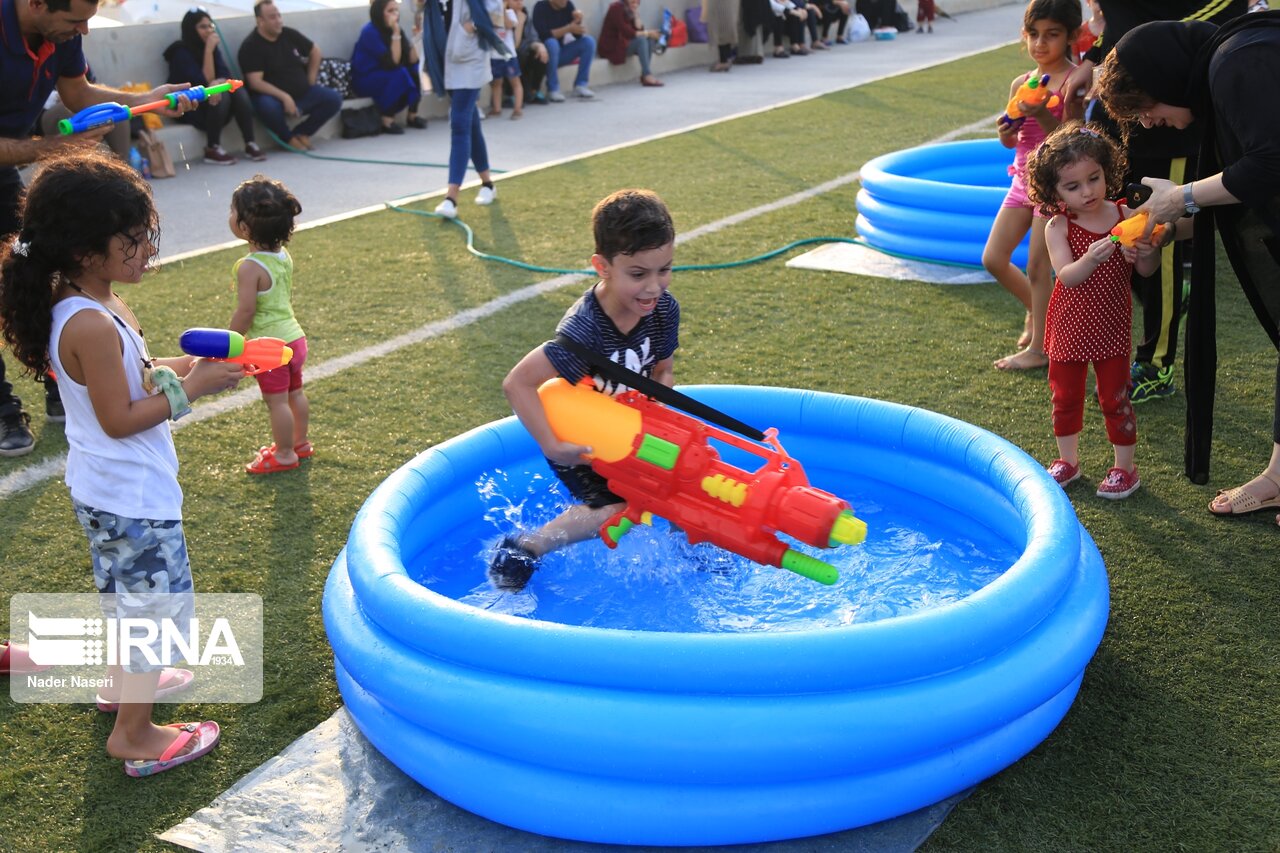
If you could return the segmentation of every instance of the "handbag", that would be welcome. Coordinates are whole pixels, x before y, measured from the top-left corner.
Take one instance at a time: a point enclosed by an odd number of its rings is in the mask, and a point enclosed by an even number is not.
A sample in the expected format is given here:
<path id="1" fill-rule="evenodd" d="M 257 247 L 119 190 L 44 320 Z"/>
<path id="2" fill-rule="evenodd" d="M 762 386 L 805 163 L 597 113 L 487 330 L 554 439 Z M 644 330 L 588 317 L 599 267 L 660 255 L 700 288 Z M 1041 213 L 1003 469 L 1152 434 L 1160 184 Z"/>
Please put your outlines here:
<path id="1" fill-rule="evenodd" d="M 706 26 L 702 19 L 702 8 L 694 6 L 687 10 L 685 14 L 685 22 L 687 27 L 689 43 L 708 43 L 708 31 Z"/>
<path id="2" fill-rule="evenodd" d="M 381 131 L 382 124 L 380 112 L 375 104 L 363 107 L 342 109 L 340 114 L 341 128 L 341 137 L 347 139 L 378 135 Z"/>
<path id="3" fill-rule="evenodd" d="M 150 172 L 152 178 L 170 178 L 176 175 L 175 165 L 164 144 L 152 130 L 144 129 L 139 134 L 136 145 L 140 156 L 149 161 Z"/>

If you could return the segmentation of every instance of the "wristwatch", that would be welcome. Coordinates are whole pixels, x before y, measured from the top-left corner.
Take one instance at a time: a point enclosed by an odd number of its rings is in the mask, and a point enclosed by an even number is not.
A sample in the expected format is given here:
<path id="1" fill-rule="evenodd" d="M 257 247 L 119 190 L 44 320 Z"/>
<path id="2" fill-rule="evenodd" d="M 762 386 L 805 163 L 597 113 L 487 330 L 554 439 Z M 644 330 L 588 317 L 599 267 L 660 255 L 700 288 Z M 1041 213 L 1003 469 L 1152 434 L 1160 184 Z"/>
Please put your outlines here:
<path id="1" fill-rule="evenodd" d="M 1183 186 L 1183 195 L 1185 210 L 1184 217 L 1191 216 L 1200 212 L 1200 208 L 1195 202 L 1193 196 L 1193 189 L 1194 181 Z"/>

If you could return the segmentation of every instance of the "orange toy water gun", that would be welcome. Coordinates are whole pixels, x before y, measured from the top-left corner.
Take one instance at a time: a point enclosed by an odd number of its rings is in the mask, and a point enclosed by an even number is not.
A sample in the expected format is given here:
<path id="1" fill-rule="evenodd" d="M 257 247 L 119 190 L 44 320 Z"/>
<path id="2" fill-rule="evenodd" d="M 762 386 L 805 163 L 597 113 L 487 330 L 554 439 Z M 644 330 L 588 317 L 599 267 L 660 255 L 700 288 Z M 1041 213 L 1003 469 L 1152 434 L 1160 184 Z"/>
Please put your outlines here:
<path id="1" fill-rule="evenodd" d="M 600 536 L 611 549 L 636 522 L 646 523 L 656 514 L 682 529 L 691 543 L 706 541 L 759 563 L 780 567 L 830 586 L 839 576 L 836 567 L 791 548 L 777 538 L 779 532 L 818 548 L 863 542 L 867 525 L 855 517 L 848 502 L 810 485 L 800 463 L 786 453 L 773 428 L 765 431 L 763 446 L 698 420 L 631 389 L 615 398 L 596 391 L 589 377 L 577 386 L 556 377 L 537 390 L 556 438 L 592 448 L 591 467 L 607 480 L 609 489 L 627 502 L 625 508 L 600 526 Z M 710 437 L 764 459 L 764 465 L 753 473 L 725 463 L 709 443 Z"/>
<path id="2" fill-rule="evenodd" d="M 1112 241 L 1129 248 L 1136 247 L 1146 227 L 1148 220 L 1148 213 L 1139 213 L 1129 218 L 1122 220 L 1110 231 Z M 1150 240 L 1154 245 L 1162 236 L 1166 227 L 1163 223 L 1155 226 L 1150 236 Z"/>
<path id="3" fill-rule="evenodd" d="M 234 331 L 208 328 L 194 328 L 186 331 L 181 335 L 179 343 L 181 350 L 188 355 L 241 364 L 248 375 L 253 375 L 285 365 L 291 360 L 293 352 L 281 339 L 266 337 L 247 340 L 240 334 Z"/>
<path id="4" fill-rule="evenodd" d="M 1057 95 L 1051 94 L 1047 88 L 1050 76 L 1046 74 L 1040 77 L 1030 76 L 1018 89 L 1008 103 L 1005 113 L 1000 119 L 1000 123 L 1012 123 L 1026 119 L 1019 107 L 1019 102 L 1032 105 L 1036 105 L 1047 101 L 1046 105 L 1049 109 L 1057 106 L 1060 100 Z"/>

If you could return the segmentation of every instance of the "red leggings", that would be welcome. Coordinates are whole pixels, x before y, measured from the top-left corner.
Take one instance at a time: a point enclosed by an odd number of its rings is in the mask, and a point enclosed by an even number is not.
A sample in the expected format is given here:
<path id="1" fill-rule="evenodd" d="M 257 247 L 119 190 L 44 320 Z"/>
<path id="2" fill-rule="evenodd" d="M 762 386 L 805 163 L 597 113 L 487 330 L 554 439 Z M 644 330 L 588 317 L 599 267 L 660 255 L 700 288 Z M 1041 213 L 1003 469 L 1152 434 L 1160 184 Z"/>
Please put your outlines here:
<path id="1" fill-rule="evenodd" d="M 1104 414 L 1109 441 L 1114 445 L 1127 446 L 1137 444 L 1136 422 L 1129 396 L 1130 364 L 1127 356 L 1118 356 L 1093 363 L 1099 404 Z M 1074 435 L 1082 431 L 1086 381 L 1089 362 L 1063 362 L 1050 359 L 1048 373 L 1053 405 L 1052 422 L 1054 435 L 1060 437 Z"/>

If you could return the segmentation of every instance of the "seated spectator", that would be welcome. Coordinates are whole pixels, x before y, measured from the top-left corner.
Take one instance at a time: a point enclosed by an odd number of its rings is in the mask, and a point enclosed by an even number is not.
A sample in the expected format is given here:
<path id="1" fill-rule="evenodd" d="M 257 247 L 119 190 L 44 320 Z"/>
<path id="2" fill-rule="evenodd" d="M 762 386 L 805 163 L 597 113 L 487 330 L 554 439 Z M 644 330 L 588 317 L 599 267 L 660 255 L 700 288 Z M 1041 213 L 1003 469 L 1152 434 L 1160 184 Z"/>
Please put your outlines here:
<path id="1" fill-rule="evenodd" d="M 639 0 L 616 0 L 607 9 L 598 45 L 598 55 L 614 65 L 624 65 L 630 55 L 638 56 L 641 68 L 640 82 L 644 86 L 657 87 L 665 85 L 650 72 L 652 42 L 659 38 L 660 32 L 645 29 L 638 16 Z"/>
<path id="2" fill-rule="evenodd" d="M 510 7 L 516 14 L 518 23 L 516 28 L 520 35 L 517 41 L 517 55 L 522 77 L 523 89 L 531 103 L 545 104 L 546 100 L 540 89 L 546 77 L 549 55 L 546 46 L 541 40 L 526 9 L 523 0 L 509 0 Z"/>
<path id="3" fill-rule="evenodd" d="M 805 46 L 805 21 L 810 17 L 802 0 L 795 2 L 791 0 L 769 0 L 774 14 L 771 24 L 774 46 L 773 57 L 778 58 L 786 58 L 792 55 L 806 55 L 810 52 Z M 783 45 L 784 36 L 790 43 L 790 50 Z"/>
<path id="4" fill-rule="evenodd" d="M 321 58 L 319 48 L 298 31 L 284 26 L 281 13 L 271 0 L 261 0 L 254 5 L 255 28 L 242 43 L 238 56 L 253 103 L 262 121 L 280 140 L 296 149 L 309 150 L 313 147 L 311 136 L 341 109 L 342 96 L 339 92 L 316 84 Z M 305 116 L 292 130 L 286 122 L 286 117 Z"/>
<path id="5" fill-rule="evenodd" d="M 168 82 L 202 86 L 217 85 L 230 78 L 231 74 L 220 46 L 220 39 L 209 12 L 196 7 L 185 14 L 180 25 L 180 40 L 172 43 L 162 54 L 168 65 Z M 242 88 L 236 92 L 220 96 L 215 103 L 212 98 L 201 109 L 186 113 L 178 118 L 180 122 L 192 125 L 205 132 L 206 142 L 203 159 L 205 163 L 216 165 L 232 165 L 238 161 L 221 146 L 222 129 L 234 118 L 243 138 L 245 156 L 254 161 L 266 160 L 265 154 L 255 140 L 252 107 L 248 91 Z"/>
<path id="6" fill-rule="evenodd" d="M 851 11 L 850 3 L 846 0 L 822 0 L 819 4 L 822 14 L 822 40 L 825 46 L 830 47 L 833 43 L 830 37 L 830 27 L 833 22 L 838 24 L 836 36 L 834 43 L 842 45 L 852 43 L 846 33 Z"/>
<path id="7" fill-rule="evenodd" d="M 575 61 L 579 63 L 573 89 L 574 95 L 587 100 L 595 95 L 588 87 L 590 67 L 595 51 L 595 39 L 587 33 L 582 13 L 575 9 L 571 0 L 538 0 L 534 8 L 532 17 L 535 28 L 548 53 L 547 97 L 550 102 L 562 102 L 566 99 L 561 92 L 557 69 Z"/>
<path id="8" fill-rule="evenodd" d="M 503 26 L 495 32 L 501 38 L 509 53 L 505 56 L 491 50 L 489 55 L 493 80 L 491 84 L 492 102 L 490 116 L 496 116 L 501 114 L 504 81 L 511 87 L 513 100 L 512 120 L 522 117 L 523 91 L 520 66 L 518 58 L 518 47 L 522 38 L 521 23 L 516 7 L 523 11 L 523 0 L 507 0 L 504 4 L 504 15 Z"/>
<path id="9" fill-rule="evenodd" d="M 403 130 L 393 119 L 402 110 L 406 110 L 406 127 L 425 130 L 428 122 L 417 114 L 422 95 L 418 55 L 411 41 L 399 25 L 400 3 L 396 0 L 373 0 L 370 6 L 370 23 L 364 25 L 351 55 L 352 87 L 359 96 L 373 98 L 381 114 L 383 133 L 402 134 Z"/>

